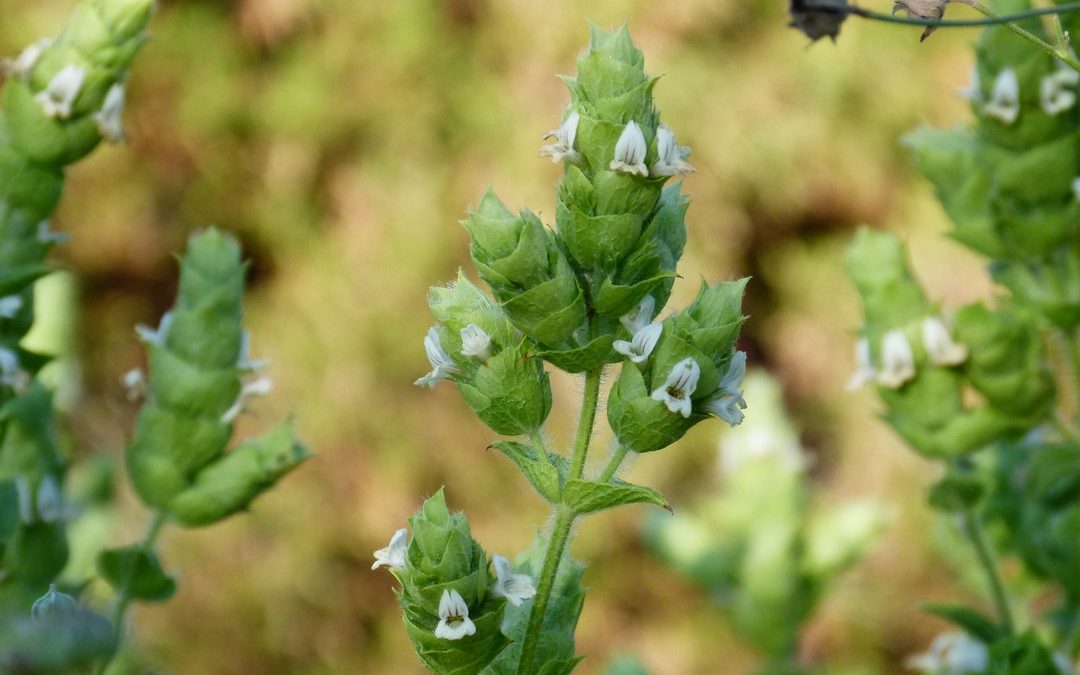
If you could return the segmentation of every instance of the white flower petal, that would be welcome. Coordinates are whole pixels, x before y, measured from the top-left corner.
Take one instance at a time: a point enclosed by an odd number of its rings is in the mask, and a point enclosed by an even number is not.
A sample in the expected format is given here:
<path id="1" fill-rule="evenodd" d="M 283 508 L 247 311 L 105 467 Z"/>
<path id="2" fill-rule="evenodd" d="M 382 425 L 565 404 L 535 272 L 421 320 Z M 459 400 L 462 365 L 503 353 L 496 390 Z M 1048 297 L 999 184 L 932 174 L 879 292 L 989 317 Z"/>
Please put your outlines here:
<path id="1" fill-rule="evenodd" d="M 475 357 L 481 360 L 486 361 L 491 355 L 491 351 L 492 339 L 485 331 L 476 324 L 470 323 L 460 331 L 462 346 L 461 353 L 465 356 Z"/>
<path id="2" fill-rule="evenodd" d="M 613 346 L 616 352 L 624 355 L 634 363 L 640 364 L 647 360 L 655 347 L 661 335 L 663 327 L 662 323 L 649 325 L 639 330 L 633 337 L 631 341 L 619 340 L 614 341 Z"/>
<path id="3" fill-rule="evenodd" d="M 523 600 L 533 597 L 536 591 L 533 579 L 527 575 L 514 573 L 511 565 L 508 559 L 499 555 L 494 555 L 493 560 L 497 578 L 492 588 L 492 594 L 496 597 L 502 597 L 516 607 L 520 606 Z"/>
<path id="4" fill-rule="evenodd" d="M 23 299 L 18 295 L 11 295 L 0 298 L 0 318 L 9 319 L 14 318 L 23 307 Z"/>
<path id="5" fill-rule="evenodd" d="M 574 147 L 580 116 L 578 112 L 574 111 L 567 118 L 558 129 L 547 132 L 542 138 L 556 138 L 555 143 L 542 146 L 539 152 L 539 157 L 550 157 L 553 163 L 565 160 L 575 163 L 580 162 L 581 157 Z"/>
<path id="6" fill-rule="evenodd" d="M 692 409 L 691 397 L 695 390 L 700 376 L 700 367 L 692 357 L 688 357 L 673 366 L 666 380 L 665 385 L 654 390 L 651 395 L 651 399 L 665 403 L 670 412 L 681 414 L 685 419 L 690 416 Z"/>
<path id="7" fill-rule="evenodd" d="M 658 158 L 650 170 L 652 176 L 672 176 L 692 173 L 696 170 L 686 162 L 685 158 L 689 156 L 691 150 L 684 146 L 680 146 L 676 143 L 674 134 L 667 126 L 661 125 L 657 131 L 657 150 Z"/>
<path id="8" fill-rule="evenodd" d="M 880 386 L 892 389 L 898 389 L 906 382 L 915 377 L 914 355 L 906 334 L 901 329 L 894 329 L 886 334 L 883 339 L 881 360 L 882 362 L 881 369 L 877 376 L 877 381 Z"/>
<path id="9" fill-rule="evenodd" d="M 984 104 L 983 111 L 985 115 L 994 118 L 1007 125 L 1013 124 L 1019 116 L 1020 108 L 1020 102 L 1019 83 L 1016 71 L 1012 68 L 1004 68 L 996 77 L 990 101 Z"/>
<path id="10" fill-rule="evenodd" d="M 452 374 L 458 374 L 460 370 L 442 347 L 437 327 L 432 325 L 425 337 L 424 344 L 427 357 L 433 370 L 413 383 L 419 386 L 427 386 L 433 389 L 440 380 L 449 379 Z"/>
<path id="11" fill-rule="evenodd" d="M 848 391 L 853 391 L 862 387 L 867 383 L 875 381 L 877 377 L 877 372 L 874 367 L 871 360 L 871 350 L 869 340 L 865 338 L 861 338 L 856 344 L 856 370 L 849 381 L 846 387 Z"/>
<path id="12" fill-rule="evenodd" d="M 457 640 L 469 635 L 473 635 L 476 631 L 475 626 L 469 617 L 469 610 L 462 597 L 455 589 L 444 590 L 440 599 L 439 612 L 440 619 L 434 633 L 436 637 L 449 640 Z"/>
<path id="13" fill-rule="evenodd" d="M 126 391 L 128 400 L 133 401 L 143 398 L 146 394 L 147 388 L 147 384 L 145 376 L 141 368 L 133 368 L 125 373 L 121 380 Z"/>
<path id="14" fill-rule="evenodd" d="M 52 523 L 62 521 L 66 511 L 60 484 L 52 474 L 46 474 L 38 486 L 36 500 L 37 514 L 41 521 L 47 523 Z"/>
<path id="15" fill-rule="evenodd" d="M 125 86 L 121 83 L 114 83 L 107 93 L 101 109 L 93 115 L 99 132 L 103 138 L 112 143 L 121 143 L 125 138 L 122 121 L 125 99 Z"/>
<path id="16" fill-rule="evenodd" d="M 233 422 L 245 409 L 247 402 L 254 398 L 268 394 L 272 389 L 272 379 L 267 376 L 263 376 L 243 384 L 240 392 L 236 400 L 233 404 L 221 417 L 221 422 L 227 424 Z"/>
<path id="17" fill-rule="evenodd" d="M 408 531 L 404 527 L 395 532 L 390 541 L 388 546 L 382 549 L 375 551 L 374 556 L 376 559 L 371 568 L 373 570 L 385 565 L 393 569 L 400 569 L 404 568 L 406 563 L 407 543 L 407 539 Z"/>
<path id="18" fill-rule="evenodd" d="M 951 366 L 958 365 L 966 360 L 968 353 L 966 346 L 954 342 L 945 323 L 938 317 L 928 317 L 921 322 L 921 330 L 923 345 L 932 363 L 943 366 Z"/>
<path id="19" fill-rule="evenodd" d="M 613 171 L 620 171 L 644 177 L 648 177 L 648 169 L 644 163 L 647 152 L 647 145 L 642 131 L 635 121 L 631 120 L 625 126 L 616 144 L 613 160 L 609 163 L 609 169 Z"/>
<path id="20" fill-rule="evenodd" d="M 652 295 L 646 295 L 633 310 L 620 317 L 620 321 L 630 334 L 632 336 L 652 322 L 654 315 L 656 301 Z M 1076 180 L 1080 181 L 1080 177 Z"/>
<path id="21" fill-rule="evenodd" d="M 4 62 L 4 70 L 11 75 L 23 79 L 28 79 L 31 72 L 34 67 L 47 47 L 52 43 L 52 39 L 46 38 L 35 42 L 29 45 L 22 51 L 18 57 L 13 60 Z"/>
<path id="22" fill-rule="evenodd" d="M 39 105 L 44 115 L 51 118 L 67 119 L 71 116 L 74 103 L 82 88 L 86 75 L 86 68 L 69 64 L 54 75 L 44 90 L 35 95 L 34 99 Z"/>
<path id="23" fill-rule="evenodd" d="M 962 97 L 973 103 L 978 103 L 982 101 L 981 84 L 977 65 L 973 65 L 971 72 L 971 79 L 969 84 L 965 87 L 958 89 L 957 93 Z"/>

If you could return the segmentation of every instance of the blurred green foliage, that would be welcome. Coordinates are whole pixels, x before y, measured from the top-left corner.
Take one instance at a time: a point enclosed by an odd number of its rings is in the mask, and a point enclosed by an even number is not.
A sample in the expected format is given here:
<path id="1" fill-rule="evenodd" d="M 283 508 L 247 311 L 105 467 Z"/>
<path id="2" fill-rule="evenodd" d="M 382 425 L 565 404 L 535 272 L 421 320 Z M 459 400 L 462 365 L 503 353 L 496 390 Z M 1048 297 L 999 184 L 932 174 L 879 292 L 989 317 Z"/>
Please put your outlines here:
<path id="1" fill-rule="evenodd" d="M 431 279 L 448 278 L 468 259 L 467 233 L 455 222 L 491 179 L 507 203 L 535 203 L 544 222 L 553 222 L 555 166 L 532 156 L 567 96 L 552 72 L 570 72 L 590 19 L 609 27 L 628 19 L 653 73 L 679 74 L 660 81 L 656 101 L 681 141 L 694 148 L 688 251 L 672 303 L 692 300 L 700 275 L 713 279 L 751 275 L 742 348 L 780 378 L 815 462 L 809 478 L 827 503 L 870 492 L 897 505 L 901 515 L 878 552 L 827 599 L 800 640 L 800 652 L 814 662 L 862 664 L 860 672 L 900 673 L 904 655 L 921 648 L 943 625 L 918 613 L 912 598 L 968 596 L 970 590 L 950 586 L 942 561 L 932 553 L 920 494 L 931 469 L 897 450 L 894 439 L 873 423 L 867 398 L 840 392 L 852 366 L 849 331 L 858 323 L 854 298 L 840 270 L 840 249 L 860 221 L 903 231 L 919 254 L 919 273 L 950 301 L 970 300 L 986 291 L 972 275 L 979 261 L 936 239 L 945 222 L 896 139 L 921 121 L 946 126 L 966 113 L 951 91 L 966 82 L 971 61 L 964 33 L 941 31 L 920 47 L 916 30 L 850 23 L 838 45 L 814 45 L 787 27 L 781 2 L 723 3 L 707 0 L 520 3 L 468 0 L 355 3 L 338 0 L 164 1 L 128 86 L 127 146 L 103 150 L 74 170 L 54 227 L 73 235 L 56 262 L 75 273 L 77 368 L 68 372 L 70 434 L 60 440 L 75 456 L 119 456 L 135 413 L 117 380 L 143 358 L 131 326 L 155 322 L 175 297 L 174 253 L 193 229 L 214 223 L 239 235 L 252 262 L 247 321 L 257 356 L 270 358 L 277 389 L 239 433 L 261 429 L 297 402 L 298 431 L 319 456 L 247 516 L 196 534 L 170 532 L 161 555 L 187 574 L 168 608 L 138 608 L 140 657 L 178 673 L 418 673 L 387 577 L 370 573 L 371 554 L 439 484 L 454 486 L 449 499 L 469 514 L 476 538 L 521 551 L 534 539 L 519 523 L 541 521 L 544 511 L 507 463 L 484 450 L 490 434 L 449 390 L 432 395 L 411 385 L 426 367 L 420 338 L 429 321 L 422 300 Z M 601 672 L 610 654 L 631 648 L 654 674 L 750 672 L 757 661 L 694 586 L 658 566 L 636 541 L 639 509 L 584 524 L 575 553 L 594 561 L 583 581 L 592 591 L 577 634 L 584 675 Z M 664 463 L 640 463 L 631 479 L 661 487 L 678 513 L 705 484 L 716 449 L 713 430 L 689 433 Z M 65 0 L 0 0 L 0 52 L 11 54 L 53 29 L 71 7 Z M 74 566 L 82 540 L 132 541 L 146 517 L 123 492 L 124 512 L 95 506 L 95 522 L 72 533 Z M 551 414 L 557 432 L 574 421 L 558 406 Z M 558 375 L 552 385 L 568 393 L 576 384 Z"/>

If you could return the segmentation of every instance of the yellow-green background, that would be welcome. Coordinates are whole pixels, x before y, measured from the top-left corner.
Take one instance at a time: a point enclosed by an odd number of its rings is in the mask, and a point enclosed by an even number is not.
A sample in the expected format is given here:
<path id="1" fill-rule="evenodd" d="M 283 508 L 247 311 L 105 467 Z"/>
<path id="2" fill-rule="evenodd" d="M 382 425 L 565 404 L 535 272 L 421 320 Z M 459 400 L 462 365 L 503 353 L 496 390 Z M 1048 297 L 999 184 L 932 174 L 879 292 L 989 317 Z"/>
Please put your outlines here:
<path id="1" fill-rule="evenodd" d="M 156 321 L 175 293 L 175 254 L 193 229 L 215 223 L 239 235 L 253 264 L 247 314 L 256 356 L 270 359 L 276 389 L 240 425 L 241 434 L 255 434 L 291 411 L 316 456 L 243 516 L 203 531 L 166 531 L 162 558 L 181 580 L 174 601 L 134 612 L 139 653 L 162 670 L 179 673 L 412 673 L 420 671 L 400 623 L 389 574 L 369 571 L 372 555 L 425 497 L 444 483 L 452 506 L 468 512 L 475 536 L 491 551 L 511 555 L 528 545 L 548 513 L 507 461 L 484 450 L 493 437 L 447 385 L 432 392 L 411 385 L 428 367 L 420 341 L 430 321 L 424 293 L 468 263 L 466 232 L 456 223 L 490 183 L 511 207 L 530 207 L 551 223 L 558 167 L 536 157 L 540 133 L 556 125 L 568 96 L 554 74 L 570 72 L 587 38 L 586 19 L 612 27 L 627 19 L 651 73 L 664 75 L 655 93 L 664 120 L 693 151 L 687 250 L 672 307 L 691 298 L 701 276 L 713 281 L 751 274 L 741 349 L 780 379 L 815 460 L 812 479 L 825 504 L 872 496 L 890 505 L 895 517 L 873 555 L 837 585 L 805 633 L 800 652 L 804 662 L 866 673 L 902 673 L 902 661 L 944 627 L 915 607 L 920 600 L 978 599 L 977 589 L 955 582 L 920 495 L 936 470 L 908 452 L 877 419 L 871 393 L 845 393 L 859 308 L 841 269 L 841 252 L 858 223 L 890 228 L 911 243 L 919 276 L 947 308 L 989 293 L 979 259 L 942 237 L 948 226 L 926 183 L 915 174 L 899 136 L 920 124 L 962 124 L 969 114 L 954 90 L 967 83 L 974 32 L 940 32 L 920 46 L 917 29 L 848 21 L 838 44 L 814 44 L 788 28 L 782 0 L 565 1 L 483 0 L 250 0 L 223 2 L 163 1 L 128 87 L 127 146 L 103 149 L 75 168 L 54 225 L 73 237 L 54 257 L 77 278 L 76 352 L 80 379 L 69 420 L 75 456 L 119 455 L 136 408 L 126 400 L 118 378 L 145 358 L 131 326 Z M 657 674 L 750 673 L 758 657 L 734 638 L 716 606 L 649 556 L 636 537 L 644 506 L 596 516 L 578 528 L 573 554 L 589 562 L 589 594 L 578 632 L 583 674 L 597 673 L 616 652 L 632 650 Z M 663 489 L 677 509 L 711 488 L 720 423 L 711 421 L 671 448 L 636 461 L 630 477 Z M 11 54 L 57 27 L 72 4 L 66 0 L 0 0 L 0 52 Z M 551 437 L 564 448 L 580 385 L 565 375 L 556 376 Z M 125 489 L 112 543 L 137 538 L 148 516 Z"/>

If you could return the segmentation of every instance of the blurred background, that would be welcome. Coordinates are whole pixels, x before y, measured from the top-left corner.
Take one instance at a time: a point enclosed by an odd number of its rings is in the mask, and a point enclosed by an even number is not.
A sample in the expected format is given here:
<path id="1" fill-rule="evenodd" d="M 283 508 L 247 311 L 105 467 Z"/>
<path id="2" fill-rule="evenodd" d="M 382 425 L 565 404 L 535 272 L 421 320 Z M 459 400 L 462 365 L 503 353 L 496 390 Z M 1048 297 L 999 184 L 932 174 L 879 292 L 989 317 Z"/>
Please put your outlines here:
<path id="1" fill-rule="evenodd" d="M 450 506 L 467 511 L 476 537 L 493 552 L 512 556 L 529 545 L 548 513 L 508 461 L 484 451 L 493 436 L 447 385 L 432 392 L 411 385 L 428 367 L 421 341 L 430 320 L 424 294 L 468 264 L 468 238 L 458 221 L 490 183 L 511 208 L 530 207 L 551 224 L 558 167 L 536 157 L 541 133 L 557 125 L 568 96 L 555 74 L 570 72 L 587 39 L 587 19 L 611 27 L 627 20 L 652 74 L 664 74 L 655 94 L 665 122 L 693 149 L 687 248 L 671 309 L 691 299 L 699 283 L 751 275 L 742 341 L 752 366 L 775 376 L 805 451 L 812 499 L 826 507 L 874 497 L 892 516 L 871 554 L 833 585 L 799 641 L 799 659 L 830 673 L 896 673 L 945 626 L 917 609 L 919 601 L 979 600 L 978 587 L 963 582 L 921 497 L 936 470 L 906 450 L 877 419 L 872 393 L 843 391 L 854 365 L 852 332 L 860 321 L 856 298 L 842 271 L 841 254 L 855 227 L 864 223 L 897 231 L 911 244 L 918 276 L 947 309 L 990 292 L 978 259 L 942 236 L 948 226 L 927 185 L 916 176 L 899 136 L 919 125 L 963 124 L 969 114 L 954 90 L 968 83 L 973 32 L 941 31 L 920 46 L 918 29 L 848 21 L 838 44 L 814 43 L 788 27 L 783 0 L 763 2 L 600 0 L 588 3 L 475 0 L 360 2 L 341 0 L 164 0 L 128 85 L 127 145 L 103 149 L 74 168 L 54 227 L 72 236 L 56 253 L 74 313 L 67 336 L 78 378 L 65 399 L 75 461 L 119 457 L 137 406 L 126 400 L 119 378 L 145 358 L 131 327 L 156 323 L 176 293 L 175 253 L 194 229 L 214 223 L 238 234 L 252 263 L 246 313 L 256 357 L 269 359 L 276 388 L 241 422 L 240 435 L 257 433 L 291 411 L 315 457 L 241 517 L 207 530 L 165 532 L 164 566 L 179 573 L 181 590 L 167 606 L 137 608 L 137 646 L 146 662 L 175 673 L 420 673 L 403 629 L 388 574 L 370 572 L 372 555 L 426 496 L 445 484 Z M 655 674 L 751 673 L 761 656 L 735 633 L 726 614 L 695 584 L 665 566 L 641 540 L 644 506 L 590 518 L 579 530 L 572 554 L 590 563 L 584 582 L 591 588 L 578 631 L 582 674 L 600 673 L 614 654 L 631 650 Z M 634 463 L 629 478 L 661 488 L 678 511 L 724 489 L 717 452 L 726 429 L 714 422 L 700 425 L 679 444 Z M 58 28 L 70 6 L 68 0 L 0 0 L 0 53 L 10 54 Z M 103 533 L 114 544 L 135 540 L 148 518 L 118 480 L 120 504 Z M 566 449 L 580 384 L 560 373 L 549 435 Z M 887 12 L 889 2 L 873 0 L 866 6 Z"/>

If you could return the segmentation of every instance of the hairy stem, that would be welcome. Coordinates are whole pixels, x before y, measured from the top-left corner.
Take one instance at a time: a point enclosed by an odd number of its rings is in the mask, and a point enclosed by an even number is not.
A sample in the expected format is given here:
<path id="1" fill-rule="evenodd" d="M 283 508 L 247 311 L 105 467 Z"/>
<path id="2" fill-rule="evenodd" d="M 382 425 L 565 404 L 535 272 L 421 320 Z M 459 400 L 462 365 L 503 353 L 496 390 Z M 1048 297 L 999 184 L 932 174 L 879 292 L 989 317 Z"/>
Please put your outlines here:
<path id="1" fill-rule="evenodd" d="M 1003 24 L 1010 30 L 1048 54 L 1063 62 L 1076 71 L 1080 72 L 1080 62 L 1065 48 L 1060 48 L 1050 44 L 1013 22 Z M 999 18 L 995 12 L 976 0 L 953 0 L 971 7 L 985 16 L 992 18 Z M 1047 8 L 1060 10 L 1067 5 L 1060 5 L 1053 8 Z"/>
<path id="2" fill-rule="evenodd" d="M 980 519 L 973 509 L 969 508 L 963 512 L 963 529 L 972 544 L 979 562 L 987 577 L 991 595 L 1002 625 L 1006 632 L 1011 635 L 1014 631 L 1014 623 L 1011 606 L 997 560 L 984 532 Z"/>
<path id="3" fill-rule="evenodd" d="M 561 562 L 570 539 L 573 524 L 578 514 L 561 504 L 555 508 L 555 518 L 524 637 L 517 671 L 518 675 L 530 675 L 533 671 L 533 662 L 547 608 Z M 571 460 L 569 479 L 582 478 L 593 430 L 598 404 L 602 366 L 586 373 L 581 413 Z"/>
<path id="4" fill-rule="evenodd" d="M 97 675 L 103 675 L 119 651 L 122 640 L 126 612 L 131 603 L 132 599 L 129 594 L 129 587 L 132 579 L 127 579 L 119 591 L 112 619 L 113 623 L 115 641 L 113 653 L 106 657 L 96 671 Z M 149 524 L 147 532 L 139 546 L 140 550 L 148 554 L 152 552 L 157 538 L 167 519 L 166 513 L 158 510 Z"/>
<path id="5" fill-rule="evenodd" d="M 601 482 L 606 482 L 611 479 L 619 468 L 626 456 L 629 450 L 625 445 L 619 444 L 615 448 L 607 464 L 598 477 L 597 480 Z"/>

